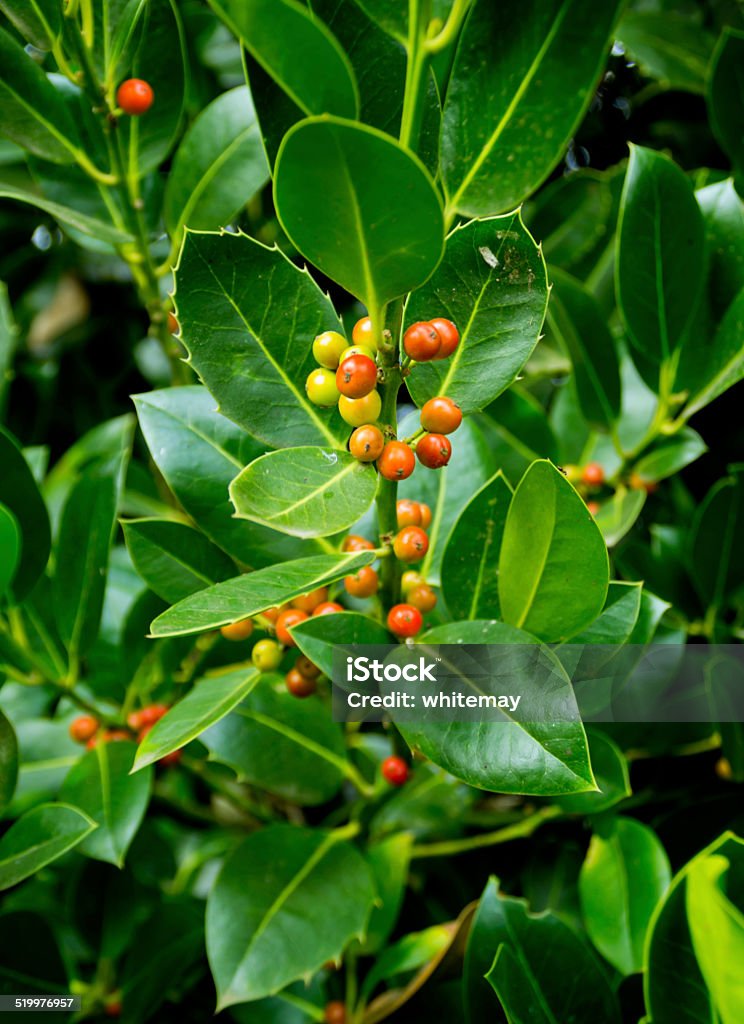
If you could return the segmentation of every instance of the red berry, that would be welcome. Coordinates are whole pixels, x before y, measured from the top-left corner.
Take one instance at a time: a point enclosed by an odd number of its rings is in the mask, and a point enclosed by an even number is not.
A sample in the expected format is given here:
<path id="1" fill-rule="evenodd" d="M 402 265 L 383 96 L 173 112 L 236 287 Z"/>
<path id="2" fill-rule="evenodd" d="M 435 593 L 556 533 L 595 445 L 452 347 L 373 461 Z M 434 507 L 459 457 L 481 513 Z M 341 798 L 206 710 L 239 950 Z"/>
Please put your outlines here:
<path id="1" fill-rule="evenodd" d="M 292 607 L 311 614 L 318 606 L 328 600 L 328 587 L 321 587 L 307 594 L 292 599 L 291 604 Z"/>
<path id="2" fill-rule="evenodd" d="M 396 557 L 403 562 L 417 562 L 424 558 L 428 550 L 429 540 L 424 530 L 417 526 L 408 526 L 401 530 L 395 538 L 393 546 Z"/>
<path id="3" fill-rule="evenodd" d="M 422 518 L 422 509 L 418 502 L 406 499 L 397 500 L 397 524 L 399 529 L 409 526 L 420 526 Z"/>
<path id="4" fill-rule="evenodd" d="M 387 617 L 387 625 L 391 632 L 400 637 L 411 637 L 416 635 L 422 627 L 423 623 L 421 612 L 410 604 L 398 604 L 391 608 Z"/>
<path id="5" fill-rule="evenodd" d="M 449 398 L 442 396 L 438 396 L 427 401 L 422 408 L 420 418 L 421 426 L 427 431 L 442 434 L 449 434 L 457 430 L 462 421 L 463 415 L 459 406 Z"/>
<path id="6" fill-rule="evenodd" d="M 152 105 L 154 98 L 154 94 L 150 84 L 143 80 L 134 78 L 125 81 L 119 86 L 116 96 L 117 105 L 126 114 L 136 116 L 144 114 Z"/>
<path id="7" fill-rule="evenodd" d="M 381 455 L 377 461 L 378 470 L 383 477 L 389 480 L 400 480 L 405 479 L 411 475 L 415 467 L 415 459 L 412 449 L 405 443 L 398 441 L 390 441 L 385 446 Z"/>
<path id="8" fill-rule="evenodd" d="M 581 478 L 584 483 L 590 486 L 599 486 L 604 482 L 605 476 L 603 468 L 598 462 L 590 462 L 584 467 Z"/>
<path id="9" fill-rule="evenodd" d="M 236 622 L 225 625 L 220 628 L 220 632 L 223 637 L 231 641 L 241 641 L 250 637 L 253 632 L 254 624 L 251 618 L 246 618 Z"/>
<path id="10" fill-rule="evenodd" d="M 423 466 L 432 469 L 442 468 L 449 462 L 452 452 L 452 446 L 448 438 L 441 434 L 430 433 L 425 435 L 417 442 L 416 455 Z"/>
<path id="11" fill-rule="evenodd" d="M 109 1017 L 116 1018 L 120 1017 L 122 1013 L 122 1005 L 121 1001 L 112 1001 L 104 1004 L 104 1014 Z"/>
<path id="12" fill-rule="evenodd" d="M 432 587 L 427 584 L 419 584 L 408 590 L 405 596 L 408 602 L 416 608 L 425 613 L 432 611 L 437 602 L 437 596 Z"/>
<path id="13" fill-rule="evenodd" d="M 354 575 L 350 575 L 345 578 L 344 583 L 347 592 L 352 596 L 360 598 L 366 598 L 374 595 L 377 591 L 379 585 L 377 572 L 369 565 L 358 570 Z"/>
<path id="14" fill-rule="evenodd" d="M 419 322 L 410 326 L 405 332 L 403 342 L 405 352 L 412 359 L 418 362 L 428 361 L 435 358 L 439 353 L 441 346 L 441 339 L 436 329 L 428 322 Z"/>
<path id="15" fill-rule="evenodd" d="M 357 552 L 365 550 L 374 550 L 374 544 L 370 541 L 358 535 L 348 535 L 344 540 L 342 546 L 342 551 L 347 552 Z"/>
<path id="16" fill-rule="evenodd" d="M 396 755 L 392 755 L 383 760 L 381 767 L 381 772 L 386 781 L 392 785 L 397 786 L 402 786 L 407 780 L 409 776 L 409 767 L 406 761 L 402 758 Z"/>
<path id="17" fill-rule="evenodd" d="M 599 503 L 595 501 L 588 501 L 587 504 L 587 509 L 592 516 L 596 516 L 599 512 L 601 507 Z"/>
<path id="18" fill-rule="evenodd" d="M 332 1001 L 326 1004 L 324 1011 L 324 1018 L 325 1024 L 346 1024 L 346 1015 L 345 1004 L 341 1001 Z"/>
<path id="19" fill-rule="evenodd" d="M 278 640 L 286 646 L 297 646 L 289 631 L 291 627 L 298 624 L 308 618 L 308 613 L 298 609 L 288 609 L 280 614 L 276 622 L 276 635 Z"/>
<path id="20" fill-rule="evenodd" d="M 294 666 L 302 675 L 309 679 L 314 679 L 318 677 L 321 671 L 319 667 L 303 654 L 300 654 L 297 659 Z"/>
<path id="21" fill-rule="evenodd" d="M 421 513 L 421 526 L 424 530 L 428 530 L 432 520 L 432 513 L 430 507 L 426 504 L 422 502 L 418 502 Z"/>
<path id="22" fill-rule="evenodd" d="M 344 610 L 343 606 L 336 602 L 326 602 L 315 609 L 313 613 L 313 617 L 323 615 L 332 614 L 345 611 Z"/>
<path id="23" fill-rule="evenodd" d="M 288 691 L 294 696 L 300 698 L 308 697 L 315 693 L 317 688 L 317 684 L 315 680 L 304 675 L 295 667 L 287 672 L 285 680 Z"/>
<path id="24" fill-rule="evenodd" d="M 377 460 L 384 448 L 385 440 L 381 431 L 375 425 L 365 425 L 354 429 L 349 441 L 349 449 L 352 455 L 361 462 L 372 462 Z"/>
<path id="25" fill-rule="evenodd" d="M 153 725 L 163 717 L 169 709 L 168 705 L 160 703 L 147 706 L 140 711 L 140 721 L 141 725 Z"/>
<path id="26" fill-rule="evenodd" d="M 165 767 L 169 767 L 174 766 L 180 762 L 182 757 L 182 751 L 180 750 L 175 750 L 159 759 L 158 763 Z"/>
<path id="27" fill-rule="evenodd" d="M 94 737 L 99 727 L 99 722 L 94 716 L 88 715 L 83 715 L 74 719 L 70 725 L 69 730 L 69 734 L 74 741 L 80 743 L 86 743 Z"/>
<path id="28" fill-rule="evenodd" d="M 352 355 L 345 359 L 338 368 L 336 375 L 336 386 L 341 394 L 353 399 L 363 398 L 375 389 L 377 381 L 377 368 L 375 362 L 366 355 Z"/>
<path id="29" fill-rule="evenodd" d="M 442 318 L 436 318 L 431 321 L 432 327 L 436 330 L 441 340 L 441 347 L 435 358 L 439 360 L 447 358 L 454 352 L 458 345 L 460 340 L 459 331 L 452 321 Z"/>
<path id="30" fill-rule="evenodd" d="M 167 325 L 169 333 L 173 334 L 177 334 L 180 328 L 179 323 L 175 315 L 170 311 L 168 311 L 167 316 Z"/>

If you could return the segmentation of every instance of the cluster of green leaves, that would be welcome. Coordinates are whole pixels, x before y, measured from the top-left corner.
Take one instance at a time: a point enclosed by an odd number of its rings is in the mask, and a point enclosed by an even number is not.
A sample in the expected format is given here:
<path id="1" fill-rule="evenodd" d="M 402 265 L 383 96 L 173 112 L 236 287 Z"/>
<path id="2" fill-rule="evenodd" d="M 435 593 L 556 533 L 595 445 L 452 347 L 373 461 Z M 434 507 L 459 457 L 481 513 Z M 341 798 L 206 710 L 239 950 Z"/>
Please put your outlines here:
<path id="1" fill-rule="evenodd" d="M 714 776 L 676 793 L 663 772 L 649 783 L 635 759 L 714 751 L 721 776 L 744 781 L 744 735 L 739 724 L 583 726 L 562 645 L 741 640 L 744 628 L 743 467 L 715 465 L 717 434 L 706 419 L 744 377 L 744 282 L 742 20 L 734 13 L 572 0 L 391 2 L 370 0 L 210 0 L 210 10 L 184 1 L 0 0 L 1 197 L 31 207 L 64 233 L 65 270 L 92 277 L 92 261 L 115 277 L 125 269 L 150 325 L 136 347 L 136 418 L 114 407 L 60 455 L 58 444 L 21 446 L 29 432 L 0 428 L 0 835 L 0 990 L 82 991 L 86 1018 L 121 1000 L 125 1022 L 160 1018 L 165 1000 L 184 1001 L 179 1020 L 201 1019 L 217 1005 L 237 1021 L 322 1021 L 324 1001 L 345 997 L 350 1022 L 447 1019 L 528 1021 L 740 1021 L 742 991 L 730 969 L 744 956 L 744 863 L 732 788 Z M 271 634 L 262 613 L 322 586 L 339 596 L 342 578 L 377 560 L 378 551 L 342 552 L 344 533 L 390 534 L 396 494 L 431 506 L 430 549 L 418 568 L 440 595 L 420 642 L 511 644 L 495 693 L 545 660 L 555 685 L 511 721 L 345 729 L 332 720 L 328 693 L 298 702 L 277 673 L 259 673 L 250 663 L 251 643 Z M 445 393 L 466 413 L 447 470 L 416 473 L 396 488 L 347 453 L 348 429 L 336 412 L 311 405 L 304 391 L 317 333 L 346 330 L 364 307 L 385 337 L 384 425 L 402 438 L 416 434 L 419 406 Z M 554 171 L 592 122 L 619 64 L 605 76 L 612 41 L 641 68 L 626 100 L 641 111 L 672 89 L 704 96 L 716 169 L 693 172 L 673 131 L 669 156 L 653 131 L 637 134 L 628 159 L 603 170 Z M 383 615 L 398 596 L 396 573 L 383 572 L 382 605 L 345 600 L 347 611 L 302 622 L 292 633 L 300 650 L 328 676 L 338 644 L 392 642 Z M 399 339 L 406 326 L 435 315 L 457 323 L 462 339 L 453 358 L 412 367 L 397 423 Z M 41 292 L 10 304 L 0 291 L 0 411 L 14 368 L 32 354 Z M 67 731 L 83 711 L 113 729 L 154 699 L 172 707 L 147 735 L 82 751 Z M 152 83 L 156 103 L 141 120 L 116 112 L 116 86 L 134 74 Z M 396 793 L 379 775 L 384 756 L 416 751 L 411 779 Z M 258 629 L 239 649 L 220 637 L 218 628 L 255 615 Z M 477 849 L 532 837 L 515 861 L 483 859 Z M 443 885 L 437 857 L 468 855 L 474 868 Z M 713 470 L 694 491 L 680 473 L 712 448 Z M 698 834 L 671 819 L 679 799 L 702 805 Z M 167 330 L 172 272 L 181 343 Z M 604 469 L 598 488 L 581 479 L 591 461 Z M 643 1005 L 631 979 L 644 973 Z"/>

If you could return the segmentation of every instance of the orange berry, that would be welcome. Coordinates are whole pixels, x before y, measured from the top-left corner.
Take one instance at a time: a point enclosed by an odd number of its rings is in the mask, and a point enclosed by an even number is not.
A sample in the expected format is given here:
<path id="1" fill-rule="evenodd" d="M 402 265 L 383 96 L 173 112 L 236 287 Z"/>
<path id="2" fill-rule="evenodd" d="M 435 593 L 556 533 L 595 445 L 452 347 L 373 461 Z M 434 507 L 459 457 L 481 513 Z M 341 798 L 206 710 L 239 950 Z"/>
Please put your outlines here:
<path id="1" fill-rule="evenodd" d="M 308 613 L 298 609 L 288 609 L 280 614 L 276 623 L 276 636 L 279 641 L 286 646 L 297 646 L 290 632 L 291 627 L 296 625 L 308 618 Z"/>
<path id="2" fill-rule="evenodd" d="M 357 552 L 365 550 L 374 550 L 374 544 L 365 538 L 358 535 L 353 535 L 349 534 L 344 540 L 342 544 L 342 551 L 347 552 Z"/>
<path id="3" fill-rule="evenodd" d="M 232 641 L 241 641 L 250 637 L 254 629 L 254 624 L 252 618 L 246 618 L 236 622 L 222 626 L 220 630 L 221 635 L 226 639 Z"/>
<path id="4" fill-rule="evenodd" d="M 82 715 L 74 719 L 69 727 L 69 734 L 74 741 L 80 743 L 85 743 L 91 740 L 95 735 L 99 727 L 99 723 L 98 719 L 91 715 Z"/>
<path id="5" fill-rule="evenodd" d="M 384 449 L 385 443 L 384 436 L 377 426 L 369 424 L 356 428 L 349 439 L 349 449 L 352 455 L 361 462 L 375 462 Z"/>
<path id="6" fill-rule="evenodd" d="M 435 358 L 439 360 L 447 358 L 453 353 L 458 346 L 460 339 L 459 331 L 452 321 L 442 318 L 436 318 L 431 321 L 431 324 L 437 332 L 441 340 L 441 346 L 439 351 Z"/>
<path id="7" fill-rule="evenodd" d="M 310 613 L 314 611 L 317 606 L 327 601 L 328 597 L 328 587 L 321 587 L 305 595 L 295 598 L 291 602 L 291 606 L 305 612 Z"/>
<path id="8" fill-rule="evenodd" d="M 420 501 L 418 504 L 421 511 L 421 526 L 424 530 L 428 530 L 432 520 L 432 513 L 430 507 L 426 504 Z"/>
<path id="9" fill-rule="evenodd" d="M 389 480 L 400 480 L 405 479 L 413 473 L 415 466 L 415 459 L 412 449 L 405 443 L 398 441 L 390 441 L 385 446 L 381 455 L 377 461 L 378 470 L 383 477 Z"/>
<path id="10" fill-rule="evenodd" d="M 315 609 L 313 613 L 313 617 L 321 615 L 332 614 L 345 611 L 344 610 L 343 606 L 336 602 L 326 602 Z"/>
<path id="11" fill-rule="evenodd" d="M 593 486 L 601 486 L 605 479 L 604 469 L 598 462 L 588 462 L 583 469 L 581 479 L 586 485 Z"/>
<path id="12" fill-rule="evenodd" d="M 432 587 L 424 583 L 413 587 L 406 592 L 406 598 L 407 602 L 424 613 L 432 611 L 436 605 L 437 601 L 437 596 Z"/>
<path id="13" fill-rule="evenodd" d="M 404 562 L 417 562 L 424 558 L 428 550 L 429 544 L 428 536 L 422 528 L 417 526 L 409 526 L 400 531 L 396 536 L 393 545 L 394 552 L 397 558 Z"/>
<path id="14" fill-rule="evenodd" d="M 416 501 L 405 499 L 401 499 L 397 501 L 396 511 L 397 515 L 397 524 L 399 529 L 409 526 L 420 526 L 422 518 L 422 510 L 420 504 Z"/>
<path id="15" fill-rule="evenodd" d="M 289 670 L 285 677 L 285 681 L 288 691 L 294 696 L 300 698 L 305 698 L 315 693 L 317 688 L 317 684 L 315 680 L 303 675 L 296 667 Z"/>
<path id="16" fill-rule="evenodd" d="M 360 598 L 366 598 L 374 595 L 377 591 L 379 585 L 377 572 L 369 565 L 358 570 L 356 574 L 347 576 L 344 581 L 345 588 L 350 595 Z"/>

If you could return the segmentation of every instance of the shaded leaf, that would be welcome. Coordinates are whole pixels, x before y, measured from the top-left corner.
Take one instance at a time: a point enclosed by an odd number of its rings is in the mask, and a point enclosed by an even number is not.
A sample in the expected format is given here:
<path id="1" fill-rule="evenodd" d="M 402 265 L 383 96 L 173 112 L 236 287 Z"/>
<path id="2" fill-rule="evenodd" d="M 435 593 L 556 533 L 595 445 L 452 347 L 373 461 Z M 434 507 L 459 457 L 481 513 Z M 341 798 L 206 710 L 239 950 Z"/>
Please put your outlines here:
<path id="1" fill-rule="evenodd" d="M 99 826 L 94 833 L 84 839 L 79 848 L 86 855 L 121 867 L 131 843 L 142 822 L 149 802 L 152 779 L 151 771 L 134 776 L 129 775 L 134 755 L 134 744 L 127 742 L 99 742 L 70 769 L 60 792 L 60 799 L 76 806 Z"/>
<path id="2" fill-rule="evenodd" d="M 45 569 L 49 555 L 51 543 L 49 520 L 45 505 L 31 471 L 17 444 L 10 434 L 0 427 L 0 464 L 3 468 L 0 478 L 0 500 L 13 514 L 22 532 L 21 559 L 13 579 L 13 595 L 16 600 L 22 600 L 31 590 Z"/>
<path id="3" fill-rule="evenodd" d="M 283 825 L 274 825 L 256 832 L 243 841 L 225 863 L 207 900 L 207 953 L 217 989 L 220 1008 L 274 994 L 298 978 L 318 970 L 327 960 L 339 957 L 349 940 L 363 935 L 374 895 L 368 869 L 360 854 L 338 834 Z"/>
<path id="4" fill-rule="evenodd" d="M 590 624 L 603 609 L 609 580 L 609 566 L 606 546 L 599 530 L 583 501 L 565 477 L 547 461 L 537 461 L 530 467 L 514 493 L 505 524 L 499 564 L 499 592 L 502 616 L 505 621 L 547 641 L 565 640 Z"/>
<path id="5" fill-rule="evenodd" d="M 8 888 L 32 875 L 76 846 L 97 827 L 95 822 L 78 809 L 63 803 L 40 805 L 28 811 L 12 825 L 0 840 L 0 890 Z"/>

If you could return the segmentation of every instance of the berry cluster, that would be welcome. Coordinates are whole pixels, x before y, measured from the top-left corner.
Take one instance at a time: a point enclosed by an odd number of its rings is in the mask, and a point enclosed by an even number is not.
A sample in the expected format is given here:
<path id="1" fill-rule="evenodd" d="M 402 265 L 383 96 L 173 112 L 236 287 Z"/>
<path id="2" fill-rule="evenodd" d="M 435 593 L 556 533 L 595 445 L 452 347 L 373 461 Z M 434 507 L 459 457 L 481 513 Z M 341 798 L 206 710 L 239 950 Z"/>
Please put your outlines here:
<path id="1" fill-rule="evenodd" d="M 352 334 L 353 345 L 348 348 L 345 337 L 334 331 L 327 331 L 314 338 L 313 354 L 320 367 L 311 372 L 306 381 L 306 392 L 313 403 L 322 407 L 338 406 L 342 418 L 354 429 L 349 440 L 349 450 L 354 457 L 365 463 L 375 462 L 383 478 L 395 481 L 406 479 L 414 470 L 416 456 L 424 467 L 435 469 L 445 466 L 450 460 L 452 447 L 447 435 L 455 431 L 462 421 L 462 412 L 451 399 L 441 395 L 429 400 L 421 410 L 422 437 L 413 445 L 396 439 L 387 440 L 377 423 L 381 410 L 381 399 L 376 387 L 378 381 L 377 348 L 369 316 L 357 321 Z M 453 322 L 441 319 L 413 324 L 404 334 L 404 347 L 408 360 L 417 362 L 448 358 L 459 344 L 459 333 Z"/>
<path id="2" fill-rule="evenodd" d="M 296 643 L 291 633 L 291 628 L 309 617 L 343 611 L 342 605 L 328 600 L 328 587 L 323 587 L 298 597 L 280 607 L 267 609 L 254 619 L 248 618 L 223 626 L 220 631 L 224 638 L 233 641 L 247 640 L 252 634 L 256 624 L 274 634 L 276 639 L 268 637 L 258 640 L 251 650 L 251 661 L 260 672 L 270 672 L 278 669 L 285 655 L 285 649 L 295 647 Z M 305 698 L 316 692 L 320 669 L 304 655 L 300 654 L 285 676 L 286 687 L 297 698 Z"/>
<path id="3" fill-rule="evenodd" d="M 92 749 L 100 742 L 134 741 L 141 742 L 152 728 L 169 710 L 168 704 L 156 703 L 148 705 L 137 711 L 130 713 L 127 718 L 127 728 L 108 728 L 102 729 L 100 721 L 94 715 L 84 715 L 76 717 L 69 726 L 70 737 L 76 742 L 85 744 L 88 749 Z M 179 763 L 182 751 L 178 750 L 161 758 L 159 763 L 166 766 Z"/>
<path id="4" fill-rule="evenodd" d="M 349 347 L 345 338 L 336 331 L 326 331 L 316 337 L 313 343 L 313 354 L 320 367 L 311 372 L 306 381 L 306 392 L 311 402 L 322 407 L 338 406 L 342 418 L 352 427 L 375 423 L 381 413 L 381 399 L 376 387 L 378 376 L 376 360 L 377 346 L 369 317 L 365 317 L 356 324 L 352 333 L 353 344 Z"/>

